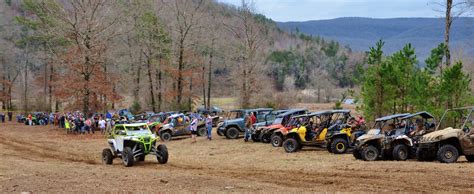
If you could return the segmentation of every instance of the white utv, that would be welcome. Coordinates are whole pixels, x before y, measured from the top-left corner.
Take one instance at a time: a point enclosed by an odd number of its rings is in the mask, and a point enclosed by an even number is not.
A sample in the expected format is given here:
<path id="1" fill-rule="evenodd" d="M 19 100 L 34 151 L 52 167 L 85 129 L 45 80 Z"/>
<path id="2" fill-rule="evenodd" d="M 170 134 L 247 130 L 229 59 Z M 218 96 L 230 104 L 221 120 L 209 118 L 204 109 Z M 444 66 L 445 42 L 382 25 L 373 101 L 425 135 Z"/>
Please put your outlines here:
<path id="1" fill-rule="evenodd" d="M 168 151 L 166 146 L 162 144 L 157 146 L 155 145 L 158 139 L 155 134 L 152 133 L 146 123 L 137 123 L 133 124 L 116 124 L 106 140 L 111 147 L 103 149 L 102 156 L 103 163 L 108 165 L 112 164 L 114 158 L 121 158 L 125 167 L 133 166 L 134 162 L 144 161 L 146 155 L 150 154 L 155 155 L 160 164 L 165 164 L 168 160 Z"/>

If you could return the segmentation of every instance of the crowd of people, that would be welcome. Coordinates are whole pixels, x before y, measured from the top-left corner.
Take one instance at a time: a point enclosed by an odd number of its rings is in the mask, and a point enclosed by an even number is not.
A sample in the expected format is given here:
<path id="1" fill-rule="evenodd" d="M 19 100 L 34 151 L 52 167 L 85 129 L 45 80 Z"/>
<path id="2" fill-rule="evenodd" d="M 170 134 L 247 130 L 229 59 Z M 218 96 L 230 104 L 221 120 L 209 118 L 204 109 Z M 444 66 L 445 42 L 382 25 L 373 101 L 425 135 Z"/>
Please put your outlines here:
<path id="1" fill-rule="evenodd" d="M 116 121 L 124 121 L 118 115 L 114 115 L 109 113 L 103 114 L 92 114 L 88 116 L 85 115 L 81 112 L 78 111 L 74 112 L 56 113 L 38 112 L 26 114 L 18 114 L 16 117 L 17 122 L 22 123 L 26 125 L 32 126 L 37 125 L 50 125 L 55 126 L 59 128 L 65 129 L 67 133 L 83 134 L 88 133 L 95 133 L 95 131 L 99 130 L 103 133 L 107 132 L 107 127 L 112 127 L 114 122 L 113 118 L 117 118 Z M 0 118 L 1 121 L 1 115 Z"/>

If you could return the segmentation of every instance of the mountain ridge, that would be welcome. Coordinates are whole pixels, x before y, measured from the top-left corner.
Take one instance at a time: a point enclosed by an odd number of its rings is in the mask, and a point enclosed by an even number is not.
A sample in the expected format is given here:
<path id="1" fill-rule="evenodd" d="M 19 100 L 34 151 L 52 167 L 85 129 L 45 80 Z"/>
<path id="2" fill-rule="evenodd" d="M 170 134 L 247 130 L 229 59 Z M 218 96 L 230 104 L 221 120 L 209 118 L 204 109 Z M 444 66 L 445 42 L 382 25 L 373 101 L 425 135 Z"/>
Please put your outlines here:
<path id="1" fill-rule="evenodd" d="M 357 51 L 367 51 L 371 45 L 372 47 L 378 39 L 382 39 L 386 42 L 384 50 L 386 54 L 390 54 L 399 50 L 407 43 L 411 43 L 415 48 L 420 61 L 425 59 L 429 54 L 431 49 L 437 46 L 439 43 L 444 42 L 444 18 L 417 17 L 395 18 L 376 18 L 354 17 L 343 17 L 333 19 L 302 21 L 304 22 L 277 22 L 277 25 L 282 29 L 291 33 L 298 32 L 315 36 L 320 36 L 326 39 L 331 39 L 342 43 Z M 474 17 L 461 17 L 454 20 L 451 31 L 451 45 L 453 52 L 461 52 L 465 55 L 474 55 Z"/>

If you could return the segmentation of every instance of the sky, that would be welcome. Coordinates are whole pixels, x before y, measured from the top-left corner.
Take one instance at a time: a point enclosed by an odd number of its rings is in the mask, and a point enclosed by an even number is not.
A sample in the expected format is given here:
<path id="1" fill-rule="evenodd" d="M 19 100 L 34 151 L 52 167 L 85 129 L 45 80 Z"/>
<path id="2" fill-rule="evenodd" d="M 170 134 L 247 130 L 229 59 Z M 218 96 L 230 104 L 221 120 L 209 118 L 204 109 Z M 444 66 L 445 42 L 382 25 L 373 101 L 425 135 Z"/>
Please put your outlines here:
<path id="1" fill-rule="evenodd" d="M 359 17 L 382 18 L 407 17 L 438 17 L 442 16 L 439 12 L 433 11 L 438 7 L 432 2 L 436 2 L 433 0 L 254 0 L 254 5 L 258 12 L 276 21 L 284 22 L 287 21 L 302 21 L 328 19 L 332 19 L 342 17 Z M 238 6 L 241 4 L 241 0 L 219 0 L 217 1 L 232 4 Z"/>

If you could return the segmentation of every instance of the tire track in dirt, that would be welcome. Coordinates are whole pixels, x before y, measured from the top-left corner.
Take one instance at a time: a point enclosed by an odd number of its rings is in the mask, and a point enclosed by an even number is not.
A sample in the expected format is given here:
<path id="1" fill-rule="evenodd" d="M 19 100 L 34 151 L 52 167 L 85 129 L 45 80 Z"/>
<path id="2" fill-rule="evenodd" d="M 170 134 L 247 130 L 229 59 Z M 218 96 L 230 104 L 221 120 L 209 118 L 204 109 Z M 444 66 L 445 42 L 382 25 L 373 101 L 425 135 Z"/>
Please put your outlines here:
<path id="1" fill-rule="evenodd" d="M 370 190 L 375 191 L 412 191 L 416 192 L 437 191 L 462 191 L 461 188 L 472 188 L 473 184 L 468 180 L 464 182 L 441 182 L 437 184 L 432 184 L 432 182 L 420 182 L 414 186 L 410 180 L 400 179 L 392 180 L 393 174 L 384 173 L 385 170 L 373 171 L 354 171 L 348 172 L 335 169 L 333 172 L 324 171 L 288 170 L 265 170 L 252 168 L 232 169 L 219 169 L 199 166 L 195 165 L 177 164 L 167 164 L 167 167 L 188 172 L 192 171 L 199 174 L 203 174 L 220 177 L 226 177 L 232 179 L 243 180 L 269 184 L 279 186 L 298 189 L 305 188 L 310 189 L 306 191 L 320 191 L 321 188 L 330 188 L 335 191 L 366 191 Z M 394 180 L 397 184 L 386 184 Z M 455 175 L 449 175 L 456 177 Z"/>
<path id="2" fill-rule="evenodd" d="M 363 175 L 345 174 L 338 172 L 309 172 L 302 170 L 295 171 L 289 170 L 272 170 L 274 171 L 251 168 L 247 169 L 222 169 L 208 168 L 190 165 L 185 165 L 167 164 L 168 167 L 185 171 L 192 171 L 213 176 L 224 177 L 235 179 L 259 182 L 280 186 L 300 189 L 309 187 L 313 189 L 317 189 L 321 187 L 326 187 L 331 184 L 335 186 L 344 184 L 348 182 L 357 182 L 362 178 L 367 181 L 375 181 L 380 179 L 382 177 L 375 175 Z"/>
<path id="3" fill-rule="evenodd" d="M 95 164 L 99 163 L 95 160 L 91 159 L 87 156 L 85 156 L 74 153 L 62 151 L 61 150 L 32 143 L 13 139 L 4 137 L 5 136 L 0 135 L 0 140 L 1 138 L 0 145 L 1 144 L 23 154 L 30 156 L 35 156 L 39 158 L 56 160 L 60 161 L 71 162 L 80 162 L 88 164 Z M 83 159 L 87 157 L 89 159 Z"/>

